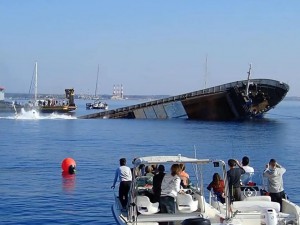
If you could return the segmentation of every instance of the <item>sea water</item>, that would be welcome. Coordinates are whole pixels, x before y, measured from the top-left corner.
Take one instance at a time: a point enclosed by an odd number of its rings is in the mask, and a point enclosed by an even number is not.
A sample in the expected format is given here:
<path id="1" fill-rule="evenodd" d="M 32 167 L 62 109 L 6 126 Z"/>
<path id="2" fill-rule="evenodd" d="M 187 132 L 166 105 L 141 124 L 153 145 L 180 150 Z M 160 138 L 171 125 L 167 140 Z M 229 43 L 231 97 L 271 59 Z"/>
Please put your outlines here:
<path id="1" fill-rule="evenodd" d="M 110 209 L 113 202 L 113 191 L 111 187 L 114 177 L 115 170 L 118 166 L 119 158 L 126 157 L 130 167 L 133 157 L 152 155 L 179 155 L 192 157 L 196 154 L 200 158 L 223 159 L 226 163 L 229 158 L 240 159 L 245 155 L 249 156 L 251 165 L 257 171 L 263 171 L 270 158 L 274 158 L 287 169 L 284 179 L 285 189 L 291 200 L 300 204 L 300 198 L 297 191 L 300 186 L 298 175 L 300 168 L 299 154 L 300 142 L 299 136 L 300 126 L 300 101 L 283 101 L 266 115 L 264 119 L 239 122 L 218 122 L 196 121 L 181 119 L 159 120 L 98 119 L 82 120 L 75 116 L 96 112 L 85 110 L 85 102 L 79 100 L 77 113 L 72 115 L 42 114 L 0 114 L 0 224 L 116 224 Z M 61 163 L 63 159 L 71 156 L 76 162 L 77 166 L 76 176 L 63 176 L 61 172 Z M 110 108 L 134 104 L 134 101 L 110 101 Z M 205 176 L 212 177 L 209 173 Z"/>

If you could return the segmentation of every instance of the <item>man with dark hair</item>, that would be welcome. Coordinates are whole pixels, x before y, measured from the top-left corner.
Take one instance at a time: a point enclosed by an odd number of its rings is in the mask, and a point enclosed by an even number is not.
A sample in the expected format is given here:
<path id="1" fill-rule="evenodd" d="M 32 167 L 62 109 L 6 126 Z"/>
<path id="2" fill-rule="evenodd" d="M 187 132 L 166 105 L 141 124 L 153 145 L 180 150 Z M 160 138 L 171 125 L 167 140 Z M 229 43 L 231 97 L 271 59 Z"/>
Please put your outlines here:
<path id="1" fill-rule="evenodd" d="M 230 199 L 231 203 L 233 201 L 240 201 L 241 199 L 241 185 L 240 178 L 241 180 L 241 175 L 245 173 L 245 171 L 242 167 L 237 160 L 232 159 L 228 159 L 228 164 L 230 168 L 227 172 L 228 183 L 229 185 Z M 238 167 L 235 166 L 237 165 Z"/>
<path id="2" fill-rule="evenodd" d="M 268 178 L 268 190 L 270 194 L 271 200 L 271 201 L 278 202 L 280 205 L 282 211 L 282 199 L 286 197 L 285 194 L 283 184 L 283 175 L 286 171 L 286 169 L 277 163 L 275 159 L 271 159 L 269 163 L 266 166 L 266 168 L 264 172 L 263 171 L 263 176 Z"/>
<path id="3" fill-rule="evenodd" d="M 250 182 L 252 182 L 252 177 L 254 173 L 254 168 L 250 166 L 249 165 L 249 157 L 245 156 L 242 159 L 242 166 L 245 171 L 245 172 L 246 173 L 241 176 L 241 180 L 243 185 L 247 185 Z"/>
<path id="4" fill-rule="evenodd" d="M 120 167 L 118 168 L 117 169 L 115 173 L 115 177 L 113 185 L 110 187 L 114 189 L 118 178 L 119 178 L 120 183 L 119 188 L 119 199 L 122 205 L 123 209 L 126 209 L 127 204 L 128 200 L 128 195 L 130 188 L 132 179 L 132 175 L 131 170 L 130 168 L 126 166 L 126 160 L 125 158 L 121 158 L 120 161 Z"/>
<path id="5" fill-rule="evenodd" d="M 154 196 L 153 198 L 153 202 L 159 202 L 160 197 L 161 193 L 161 184 L 163 179 L 165 175 L 165 169 L 164 165 L 159 165 L 158 168 L 158 172 L 155 176 L 154 174 L 153 181 L 153 186 L 152 188 Z"/>

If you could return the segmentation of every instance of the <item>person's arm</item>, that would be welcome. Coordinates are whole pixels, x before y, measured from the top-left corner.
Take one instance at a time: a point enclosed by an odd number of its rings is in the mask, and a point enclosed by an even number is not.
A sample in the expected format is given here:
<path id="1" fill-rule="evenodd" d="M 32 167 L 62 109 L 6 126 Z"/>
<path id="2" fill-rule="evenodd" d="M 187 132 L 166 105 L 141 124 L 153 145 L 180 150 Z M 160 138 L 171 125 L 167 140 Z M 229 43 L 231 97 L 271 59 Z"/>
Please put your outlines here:
<path id="1" fill-rule="evenodd" d="M 118 168 L 115 173 L 115 176 L 113 184 L 113 185 L 110 187 L 114 189 L 115 188 L 115 184 L 116 184 L 119 173 L 119 168 Z"/>
<path id="2" fill-rule="evenodd" d="M 211 184 L 213 183 L 210 183 L 207 187 L 208 190 L 211 191 L 211 187 L 212 185 Z"/>
<path id="3" fill-rule="evenodd" d="M 286 169 L 282 166 L 280 164 L 276 163 L 276 167 L 280 169 L 282 174 L 284 174 L 286 171 Z"/>
<path id="4" fill-rule="evenodd" d="M 244 174 L 245 172 L 245 171 L 242 166 L 238 160 L 234 160 L 236 161 L 236 165 L 241 169 L 241 173 Z"/>
<path id="5" fill-rule="evenodd" d="M 178 193 L 180 190 L 180 184 L 181 180 L 180 177 L 177 177 L 174 182 L 174 190 Z"/>
<path id="6" fill-rule="evenodd" d="M 263 173 L 263 176 L 266 177 L 271 177 L 271 171 L 269 169 L 269 164 L 266 164 L 266 167 Z"/>

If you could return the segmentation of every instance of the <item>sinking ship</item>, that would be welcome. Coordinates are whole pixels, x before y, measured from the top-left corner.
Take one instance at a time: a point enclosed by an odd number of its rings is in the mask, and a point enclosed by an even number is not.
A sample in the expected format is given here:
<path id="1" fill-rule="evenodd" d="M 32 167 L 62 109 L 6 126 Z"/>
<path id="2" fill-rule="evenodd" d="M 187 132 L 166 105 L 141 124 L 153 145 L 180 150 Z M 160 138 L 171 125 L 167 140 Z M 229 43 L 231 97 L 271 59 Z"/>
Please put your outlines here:
<path id="1" fill-rule="evenodd" d="M 160 119 L 185 118 L 195 120 L 218 120 L 222 121 L 235 120 L 242 120 L 261 117 L 283 100 L 289 90 L 289 86 L 285 83 L 270 79 L 250 79 L 251 67 L 249 68 L 247 80 L 237 81 L 221 85 L 187 93 L 179 95 L 142 103 L 97 113 L 86 115 L 79 117 L 83 119 L 104 118 L 148 119 Z"/>

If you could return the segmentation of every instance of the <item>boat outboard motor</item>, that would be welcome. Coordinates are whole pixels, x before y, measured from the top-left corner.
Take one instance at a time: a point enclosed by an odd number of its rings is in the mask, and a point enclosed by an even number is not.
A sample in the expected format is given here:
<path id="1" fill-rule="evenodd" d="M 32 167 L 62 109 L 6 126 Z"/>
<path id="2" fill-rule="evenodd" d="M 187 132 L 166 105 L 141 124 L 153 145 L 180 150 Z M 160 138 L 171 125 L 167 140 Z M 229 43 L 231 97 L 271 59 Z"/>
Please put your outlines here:
<path id="1" fill-rule="evenodd" d="M 210 220 L 203 218 L 188 218 L 190 219 L 185 219 L 182 223 L 182 225 L 211 225 L 211 224 Z"/>
<path id="2" fill-rule="evenodd" d="M 277 223 L 277 215 L 276 210 L 272 209 L 267 209 L 265 212 L 265 224 L 268 225 L 276 225 Z"/>

